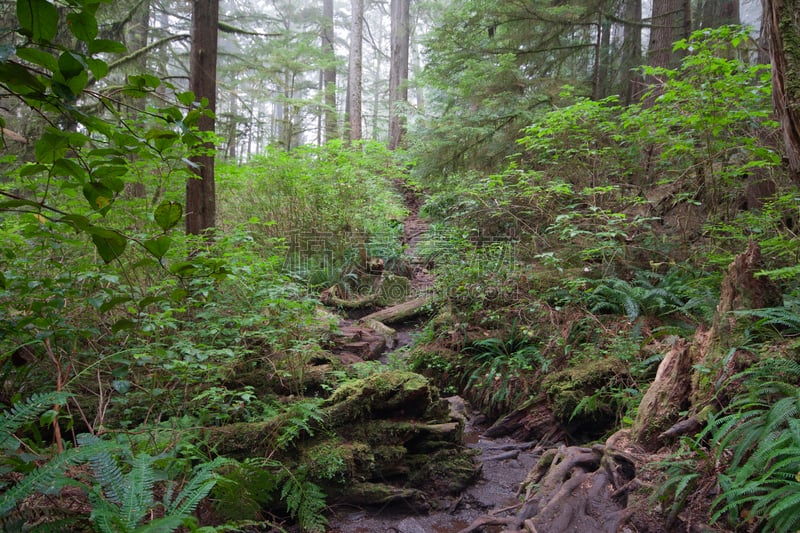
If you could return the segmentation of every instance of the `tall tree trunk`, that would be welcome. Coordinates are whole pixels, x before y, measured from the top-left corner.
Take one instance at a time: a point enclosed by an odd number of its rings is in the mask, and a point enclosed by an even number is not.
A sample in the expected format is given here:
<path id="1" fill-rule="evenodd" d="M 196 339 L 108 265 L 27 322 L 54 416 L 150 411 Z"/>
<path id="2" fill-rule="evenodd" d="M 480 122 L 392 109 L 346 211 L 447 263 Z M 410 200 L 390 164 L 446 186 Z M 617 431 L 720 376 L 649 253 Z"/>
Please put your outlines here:
<path id="1" fill-rule="evenodd" d="M 190 64 L 190 87 L 197 99 L 207 99 L 209 110 L 213 113 L 216 108 L 216 73 L 219 6 L 218 0 L 193 0 Z M 215 213 L 216 209 L 213 143 L 207 143 L 206 147 L 207 153 L 192 157 L 193 171 L 197 177 L 188 180 L 186 188 L 186 233 L 198 235 L 205 230 L 215 226 Z M 211 116 L 202 115 L 198 122 L 198 127 L 201 132 L 215 132 L 215 119 Z"/>
<path id="2" fill-rule="evenodd" d="M 595 54 L 593 93 L 593 99 L 598 100 L 604 98 L 608 95 L 609 89 L 608 83 L 609 73 L 611 34 L 611 21 L 605 16 L 603 12 L 598 12 L 597 33 L 596 37 Z"/>
<path id="3" fill-rule="evenodd" d="M 351 0 L 351 8 L 352 16 L 350 36 L 348 83 L 349 119 L 349 140 L 354 141 L 362 140 L 362 106 L 363 44 L 364 5 L 363 0 Z"/>
<path id="4" fill-rule="evenodd" d="M 691 30 L 691 0 L 661 0 L 653 2 L 652 24 L 647 55 L 647 61 L 649 66 L 673 68 L 679 65 L 681 56 L 673 52 L 673 43 L 678 40 L 688 38 Z"/>
<path id="5" fill-rule="evenodd" d="M 620 91 L 624 105 L 628 105 L 639 99 L 635 96 L 639 93 L 641 79 L 635 69 L 641 66 L 642 62 L 642 0 L 626 0 L 623 9 L 623 18 L 625 22 L 623 33 L 622 55 L 620 67 L 622 81 Z"/>
<path id="6" fill-rule="evenodd" d="M 338 118 L 336 108 L 336 75 L 334 37 L 334 0 L 323 0 L 323 17 L 322 40 L 323 49 L 329 54 L 328 63 L 323 70 L 322 79 L 324 94 L 325 111 L 324 115 L 325 125 L 325 142 L 338 138 Z"/>
<path id="7" fill-rule="evenodd" d="M 800 82 L 800 19 L 800 0 L 765 0 L 764 19 L 769 43 L 773 77 L 773 103 L 782 128 L 790 173 L 795 182 L 800 182 Z"/>
<path id="8" fill-rule="evenodd" d="M 409 67 L 410 21 L 410 0 L 391 0 L 391 55 L 389 97 L 390 112 L 389 117 L 389 148 L 395 150 L 401 143 L 405 128 L 404 113 L 400 108 L 400 104 L 406 104 L 408 100 L 408 88 L 407 84 Z"/>
<path id="9" fill-rule="evenodd" d="M 697 28 L 708 28 L 719 27 L 725 25 L 740 24 L 740 13 L 739 0 L 704 0 L 698 3 L 697 16 Z"/>

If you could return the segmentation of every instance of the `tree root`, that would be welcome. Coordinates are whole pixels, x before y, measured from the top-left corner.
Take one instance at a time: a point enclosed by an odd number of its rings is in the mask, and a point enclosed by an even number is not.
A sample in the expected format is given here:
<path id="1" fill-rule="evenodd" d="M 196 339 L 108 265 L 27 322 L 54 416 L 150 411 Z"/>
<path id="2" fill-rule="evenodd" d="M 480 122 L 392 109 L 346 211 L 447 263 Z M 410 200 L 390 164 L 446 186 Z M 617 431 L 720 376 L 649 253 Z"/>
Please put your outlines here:
<path id="1" fill-rule="evenodd" d="M 561 446 L 557 449 L 547 450 L 530 472 L 519 491 L 525 494 L 525 500 L 514 516 L 504 517 L 496 515 L 516 508 L 516 506 L 495 511 L 479 518 L 458 533 L 471 533 L 488 526 L 503 526 L 503 533 L 557 533 L 565 531 L 589 531 L 601 533 L 616 533 L 621 525 L 628 519 L 630 512 L 626 507 L 628 493 L 636 488 L 634 460 L 626 453 L 601 445 L 596 445 L 590 448 Z"/>

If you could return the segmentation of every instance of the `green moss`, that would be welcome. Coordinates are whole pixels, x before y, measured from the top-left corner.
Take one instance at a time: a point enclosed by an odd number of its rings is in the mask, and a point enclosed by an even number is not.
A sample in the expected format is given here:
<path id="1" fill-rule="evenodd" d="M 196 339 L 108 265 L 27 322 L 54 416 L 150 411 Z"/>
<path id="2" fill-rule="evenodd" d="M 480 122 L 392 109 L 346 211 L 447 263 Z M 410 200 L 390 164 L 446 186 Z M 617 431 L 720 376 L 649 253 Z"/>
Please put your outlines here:
<path id="1" fill-rule="evenodd" d="M 569 421 L 579 404 L 587 397 L 595 395 L 598 391 L 618 383 L 620 376 L 628 375 L 625 364 L 618 359 L 611 358 L 588 361 L 555 373 L 547 377 L 543 383 L 543 387 L 555 416 L 564 421 Z M 587 408 L 585 414 L 587 418 L 591 418 L 593 414 L 600 416 L 607 416 L 609 411 L 617 407 L 601 401 L 595 402 L 593 408 Z"/>
<path id="2" fill-rule="evenodd" d="M 397 371 L 380 373 L 344 384 L 325 402 L 323 408 L 326 418 L 332 426 L 336 427 L 367 418 L 386 416 L 419 416 L 426 412 L 437 398 L 438 394 L 425 377 L 414 373 Z"/>

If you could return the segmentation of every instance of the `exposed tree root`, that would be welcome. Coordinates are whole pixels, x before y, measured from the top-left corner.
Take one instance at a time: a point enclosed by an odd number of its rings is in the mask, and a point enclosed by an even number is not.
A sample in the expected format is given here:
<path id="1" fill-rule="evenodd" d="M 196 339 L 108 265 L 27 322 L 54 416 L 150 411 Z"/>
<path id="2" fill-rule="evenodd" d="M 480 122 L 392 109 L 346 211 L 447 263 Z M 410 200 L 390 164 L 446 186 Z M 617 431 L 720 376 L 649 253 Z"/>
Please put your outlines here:
<path id="1" fill-rule="evenodd" d="M 545 452 L 523 483 L 521 489 L 525 494 L 525 500 L 515 516 L 501 517 L 495 514 L 513 509 L 508 508 L 480 517 L 458 533 L 471 533 L 487 526 L 504 526 L 503 533 L 559 533 L 569 531 L 616 533 L 631 513 L 626 509 L 628 493 L 636 488 L 634 461 L 628 454 L 603 445 L 596 445 L 590 448 L 562 446 Z"/>

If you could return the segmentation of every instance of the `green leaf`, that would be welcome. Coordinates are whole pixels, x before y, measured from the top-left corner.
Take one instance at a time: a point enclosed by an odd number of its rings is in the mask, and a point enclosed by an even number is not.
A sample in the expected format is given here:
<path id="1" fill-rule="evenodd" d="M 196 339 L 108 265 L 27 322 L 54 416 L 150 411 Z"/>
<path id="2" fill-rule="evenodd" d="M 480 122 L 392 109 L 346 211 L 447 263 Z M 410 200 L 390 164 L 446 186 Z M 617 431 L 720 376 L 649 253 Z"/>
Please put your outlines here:
<path id="1" fill-rule="evenodd" d="M 0 62 L 0 81 L 6 84 L 13 90 L 23 95 L 29 95 L 37 93 L 43 93 L 45 90 L 45 85 L 26 68 L 16 63 L 8 62 Z"/>
<path id="2" fill-rule="evenodd" d="M 112 325 L 111 329 L 113 333 L 117 333 L 120 331 L 125 330 L 132 329 L 136 327 L 136 323 L 129 319 L 124 318 L 119 320 Z"/>
<path id="3" fill-rule="evenodd" d="M 72 94 L 76 96 L 80 95 L 82 91 L 86 88 L 87 84 L 88 84 L 89 74 L 87 70 L 84 70 L 69 80 L 67 84 Z"/>
<path id="4" fill-rule="evenodd" d="M 100 313 L 104 313 L 112 309 L 118 305 L 127 302 L 131 300 L 131 296 L 116 296 L 103 303 L 99 308 Z"/>
<path id="5" fill-rule="evenodd" d="M 35 42 L 52 40 L 55 36 L 57 32 L 59 15 L 56 6 L 45 0 L 17 0 L 16 9 L 17 18 L 21 28 L 21 33 L 28 36 Z"/>
<path id="6" fill-rule="evenodd" d="M 167 236 L 162 236 L 148 240 L 143 243 L 144 247 L 154 256 L 160 260 L 164 257 L 171 245 L 171 239 Z"/>
<path id="7" fill-rule="evenodd" d="M 92 41 L 97 37 L 98 31 L 98 25 L 97 20 L 93 13 L 84 10 L 80 12 L 72 12 L 67 15 L 67 23 L 72 34 L 81 41 L 88 43 Z"/>
<path id="8" fill-rule="evenodd" d="M 174 274 L 181 276 L 187 276 L 192 274 L 198 270 L 197 266 L 194 263 L 186 261 L 188 262 L 179 262 L 171 265 L 169 270 Z"/>
<path id="9" fill-rule="evenodd" d="M 180 103 L 186 106 L 190 106 L 194 103 L 195 99 L 195 94 L 190 91 L 182 92 L 175 95 Z"/>
<path id="10" fill-rule="evenodd" d="M 36 141 L 35 148 L 35 155 L 38 162 L 47 164 L 52 163 L 64 156 L 69 147 L 69 143 L 66 134 L 52 131 L 44 133 L 40 139 Z"/>
<path id="11" fill-rule="evenodd" d="M 180 203 L 169 201 L 164 201 L 154 210 L 154 219 L 161 229 L 165 232 L 178 224 L 182 216 L 182 206 Z"/>
<path id="12" fill-rule="evenodd" d="M 131 381 L 127 380 L 112 380 L 112 386 L 115 390 L 121 394 L 127 393 L 130 389 L 131 385 Z"/>
<path id="13" fill-rule="evenodd" d="M 58 69 L 58 60 L 51 54 L 45 51 L 39 49 L 26 47 L 17 49 L 16 54 L 19 58 L 45 68 L 51 72 L 56 72 Z"/>
<path id="14" fill-rule="evenodd" d="M 81 215 L 71 214 L 63 216 L 59 221 L 68 224 L 74 228 L 79 231 L 88 231 L 91 226 L 91 224 L 88 218 Z"/>
<path id="15" fill-rule="evenodd" d="M 20 207 L 34 207 L 38 208 L 42 206 L 35 201 L 20 199 L 11 200 L 0 202 L 0 210 L 4 210 L 13 209 Z"/>
<path id="16" fill-rule="evenodd" d="M 54 175 L 59 175 L 68 176 L 74 178 L 83 184 L 87 179 L 87 171 L 73 160 L 66 158 L 61 158 L 56 160 L 52 170 Z"/>
<path id="17" fill-rule="evenodd" d="M 0 271 L 0 289 L 4 289 L 3 290 L 7 288 L 7 282 L 4 273 Z"/>
<path id="18" fill-rule="evenodd" d="M 30 176 L 38 173 L 44 171 L 48 170 L 48 167 L 42 164 L 28 163 L 20 169 L 19 175 L 22 177 Z"/>
<path id="19" fill-rule="evenodd" d="M 106 39 L 95 39 L 88 43 L 88 48 L 89 54 L 93 55 L 99 53 L 112 53 L 116 54 L 123 53 L 127 51 L 126 47 L 120 42 Z"/>
<path id="20" fill-rule="evenodd" d="M 105 77 L 109 72 L 109 68 L 108 64 L 104 61 L 99 59 L 91 58 L 86 58 L 87 65 L 96 79 L 101 79 Z"/>
<path id="21" fill-rule="evenodd" d="M 123 254 L 127 245 L 127 239 L 118 233 L 106 230 L 103 235 L 97 234 L 92 234 L 92 239 L 99 254 L 105 263 L 109 263 Z"/>
<path id="22" fill-rule="evenodd" d="M 98 182 L 92 182 L 90 181 L 83 185 L 83 193 L 92 208 L 104 214 L 107 212 L 114 198 L 114 194 L 113 191 L 104 185 Z"/>

